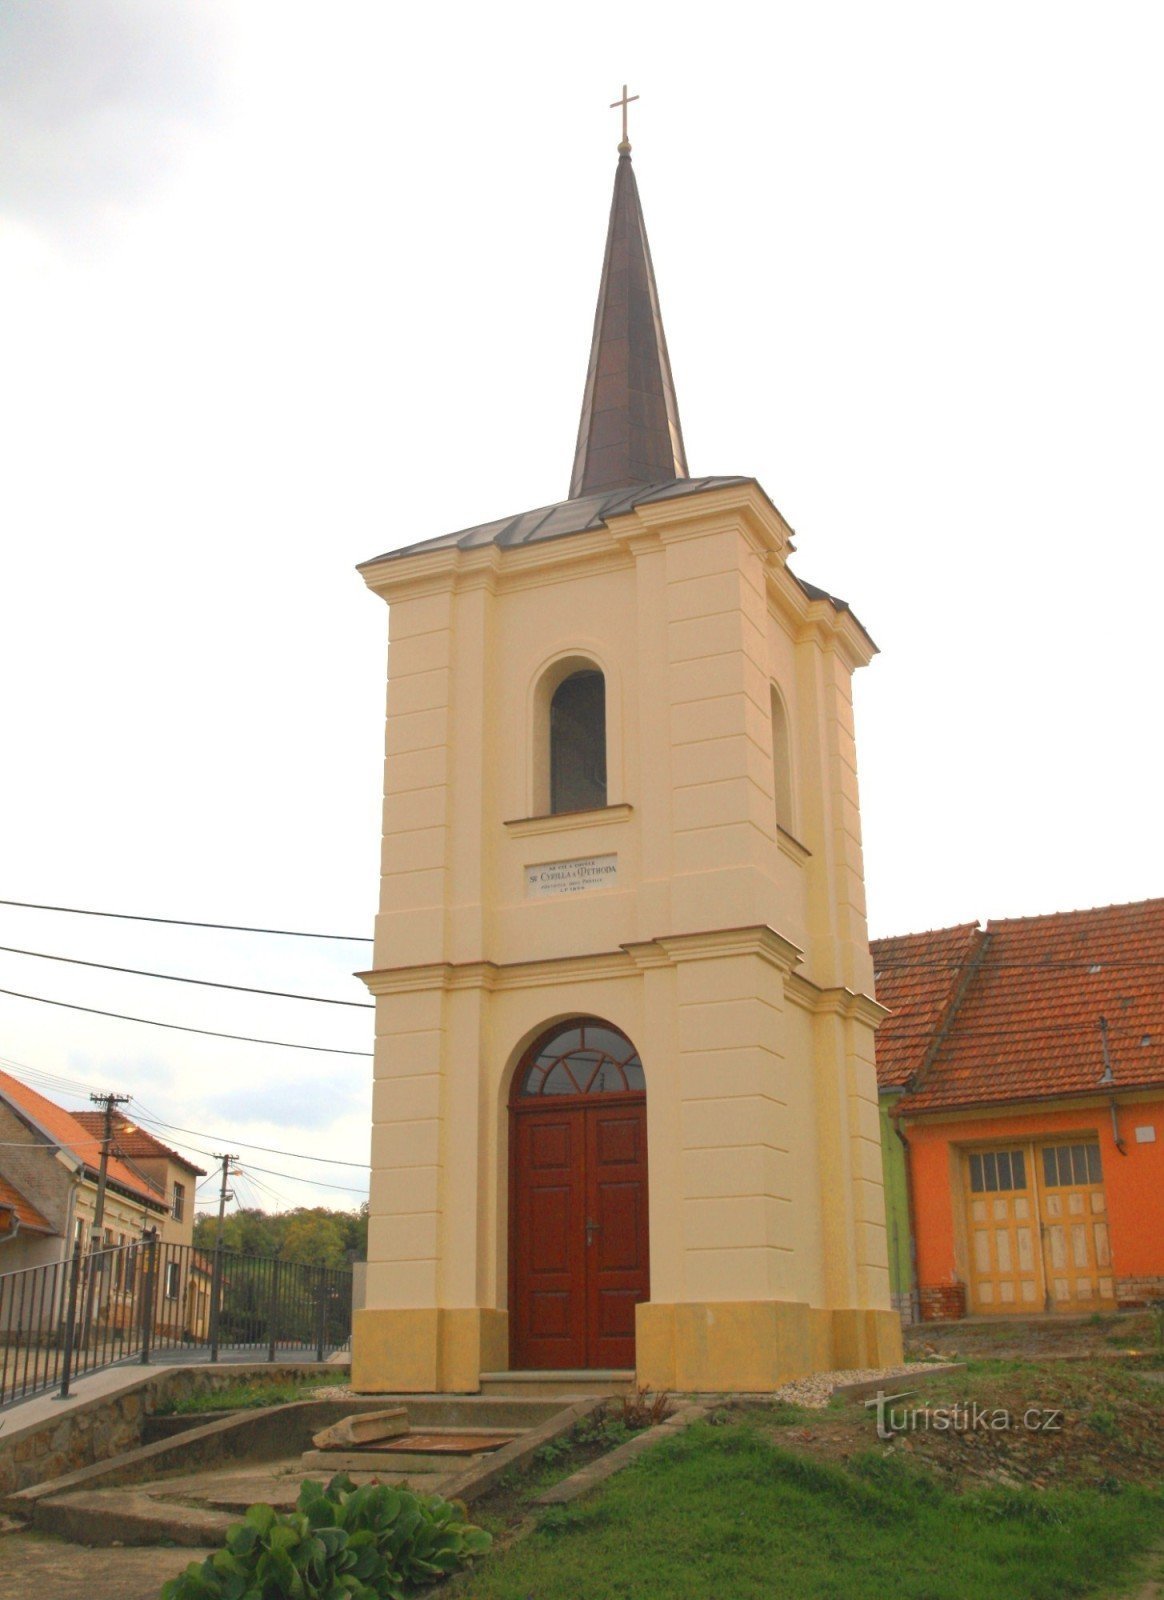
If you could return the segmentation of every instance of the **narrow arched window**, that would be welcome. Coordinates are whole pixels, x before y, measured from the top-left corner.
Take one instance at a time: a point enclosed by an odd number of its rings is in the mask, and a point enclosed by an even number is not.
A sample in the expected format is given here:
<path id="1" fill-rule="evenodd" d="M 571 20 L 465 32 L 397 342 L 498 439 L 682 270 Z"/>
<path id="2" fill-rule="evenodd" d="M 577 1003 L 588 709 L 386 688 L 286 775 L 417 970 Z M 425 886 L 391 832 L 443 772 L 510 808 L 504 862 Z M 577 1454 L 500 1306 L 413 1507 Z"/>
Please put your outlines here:
<path id="1" fill-rule="evenodd" d="M 791 746 L 787 716 L 782 698 L 773 685 L 770 689 L 775 810 L 778 825 L 790 834 L 793 830 Z"/>
<path id="2" fill-rule="evenodd" d="M 596 670 L 582 670 L 567 676 L 555 690 L 550 705 L 550 810 L 553 814 L 605 807 L 607 803 L 605 685 L 603 674 Z"/>

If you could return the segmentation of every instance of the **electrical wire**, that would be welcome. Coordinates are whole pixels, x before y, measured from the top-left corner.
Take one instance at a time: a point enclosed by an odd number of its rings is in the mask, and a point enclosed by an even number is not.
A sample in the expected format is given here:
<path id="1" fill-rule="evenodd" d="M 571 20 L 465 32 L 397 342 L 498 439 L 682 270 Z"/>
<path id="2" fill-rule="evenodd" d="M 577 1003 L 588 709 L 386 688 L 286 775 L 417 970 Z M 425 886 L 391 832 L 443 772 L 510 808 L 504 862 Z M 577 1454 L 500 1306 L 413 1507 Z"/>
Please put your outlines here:
<path id="1" fill-rule="evenodd" d="M 374 1003 L 330 998 L 285 991 L 279 991 L 127 967 L 19 948 L 0 945 L 0 951 L 23 956 L 155 979 L 221 989 L 250 994 L 362 1009 L 374 1009 Z"/>
<path id="2" fill-rule="evenodd" d="M 354 943 L 373 943 L 369 936 L 350 936 L 274 928 L 266 928 L 181 919 L 34 903 L 10 899 L 0 899 L 0 906 L 6 906 L 68 914 L 82 915 L 169 925 L 242 932 Z"/>
<path id="3" fill-rule="evenodd" d="M 371 1058 L 374 1052 L 302 1044 L 288 1041 L 281 1041 L 164 1022 L 157 1019 L 148 1019 L 68 1002 L 50 999 L 0 987 L 0 994 L 57 1007 L 159 1028 L 280 1048 L 296 1049 L 319 1053 Z"/>
<path id="4" fill-rule="evenodd" d="M 235 1133 L 231 1135 L 233 1141 L 247 1148 L 284 1157 L 355 1168 L 359 1170 L 368 1170 L 369 1163 L 348 1161 L 337 1158 L 327 1158 L 305 1155 L 295 1152 L 248 1142 Z M 194 1130 L 170 1123 L 158 1117 L 149 1115 L 142 1106 L 142 1122 L 151 1122 L 156 1126 L 180 1133 L 192 1134 L 196 1137 L 222 1142 L 218 1136 L 202 1130 Z M 140 1106 L 140 1102 L 134 1101 Z"/>
<path id="5" fill-rule="evenodd" d="M 248 1148 L 324 1166 L 342 1166 L 368 1171 L 368 1163 L 359 1163 L 250 1144 L 234 1135 L 234 1141 Z M 194 1132 L 196 1137 L 218 1144 L 225 1142 L 217 1135 L 200 1131 L 183 1129 L 149 1113 L 139 1100 L 134 1097 L 134 1106 L 140 1111 L 139 1122 L 179 1132 Z M 276 1172 L 272 1169 L 253 1168 L 294 1182 L 333 1188 L 347 1192 L 366 1193 L 365 1189 L 345 1185 L 331 1184 L 302 1175 Z M 0 1148 L 47 1149 L 60 1149 L 59 1144 L 36 1141 L 24 1141 L 17 1143 L 0 1142 Z M 84 1146 L 99 1150 L 102 1140 L 94 1134 L 68 1141 L 69 1148 L 79 1152 Z M 216 1160 L 214 1151 L 192 1143 L 187 1149 Z M 196 1187 L 200 1189 L 218 1181 L 218 1175 L 212 1172 Z M 22 1068 L 31 1072 L 37 1069 Z M 10 1062 L 9 1065 L 24 1065 Z"/>

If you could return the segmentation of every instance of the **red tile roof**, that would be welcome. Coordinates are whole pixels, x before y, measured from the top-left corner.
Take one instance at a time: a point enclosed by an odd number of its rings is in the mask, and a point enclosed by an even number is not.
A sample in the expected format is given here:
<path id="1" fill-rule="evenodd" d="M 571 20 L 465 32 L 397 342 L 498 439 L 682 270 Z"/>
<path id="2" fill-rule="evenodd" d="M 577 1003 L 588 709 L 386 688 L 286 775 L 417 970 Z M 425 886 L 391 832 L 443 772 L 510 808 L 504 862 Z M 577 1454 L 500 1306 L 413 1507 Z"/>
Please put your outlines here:
<path id="1" fill-rule="evenodd" d="M 13 1212 L 22 1229 L 52 1234 L 56 1231 L 33 1205 L 7 1180 L 0 1175 L 0 1209 L 7 1209 Z"/>
<path id="2" fill-rule="evenodd" d="M 13 1076 L 0 1070 L 0 1096 L 40 1126 L 51 1140 L 83 1163 L 96 1175 L 100 1154 L 100 1139 L 90 1132 L 75 1115 L 65 1110 Z M 134 1172 L 114 1155 L 108 1161 L 108 1182 L 137 1200 L 148 1202 L 155 1209 L 167 1209 L 165 1197 L 140 1174 Z"/>
<path id="3" fill-rule="evenodd" d="M 958 1004 L 950 1027 L 929 1065 L 900 1103 L 905 1114 L 1073 1095 L 1110 1093 L 1099 1081 L 1105 1068 L 1099 1018 L 1107 1019 L 1115 1089 L 1164 1087 L 1164 898 L 1136 903 L 987 923 L 984 950 Z M 899 1018 L 895 1054 L 892 1038 L 886 1073 L 897 1070 L 925 1029 L 907 1044 L 908 1016 Z M 878 986 L 879 999 L 892 990 L 892 980 Z"/>
<path id="4" fill-rule="evenodd" d="M 948 928 L 870 941 L 874 964 L 876 999 L 891 1011 L 876 1033 L 876 1063 L 879 1088 L 901 1088 L 922 1066 L 924 1058 L 958 990 L 962 972 L 981 936 L 975 922 Z"/>
<path id="5" fill-rule="evenodd" d="M 205 1177 L 206 1171 L 164 1144 L 153 1135 L 122 1116 L 115 1116 L 114 1131 L 114 1149 L 118 1155 L 132 1159 L 170 1160 L 194 1174 Z M 81 1111 L 71 1114 L 87 1131 L 100 1137 L 103 1130 L 104 1116 L 102 1112 Z"/>

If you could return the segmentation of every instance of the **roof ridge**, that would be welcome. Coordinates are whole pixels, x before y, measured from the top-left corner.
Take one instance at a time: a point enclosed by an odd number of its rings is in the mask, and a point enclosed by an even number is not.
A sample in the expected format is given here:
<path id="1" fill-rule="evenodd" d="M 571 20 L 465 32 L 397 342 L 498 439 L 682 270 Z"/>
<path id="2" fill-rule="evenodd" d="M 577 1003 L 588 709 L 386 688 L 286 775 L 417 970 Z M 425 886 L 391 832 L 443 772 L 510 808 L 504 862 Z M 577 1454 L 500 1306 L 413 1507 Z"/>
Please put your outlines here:
<path id="1" fill-rule="evenodd" d="M 987 923 L 987 928 L 993 931 L 1018 925 L 1057 921 L 1089 917 L 1104 912 L 1125 910 L 1130 911 L 1140 911 L 1148 907 L 1159 907 L 1164 911 L 1164 897 L 1149 897 L 1138 901 L 1110 903 L 1088 907 L 1080 907 L 1063 911 L 1045 912 L 1007 918 L 990 918 Z"/>
<path id="2" fill-rule="evenodd" d="M 965 962 L 940 1017 L 932 1039 L 929 1043 L 920 1066 L 907 1082 L 906 1093 L 915 1093 L 921 1089 L 938 1055 L 955 1025 L 962 1006 L 982 966 L 993 937 L 989 931 L 976 931 L 975 947 Z"/>
<path id="3" fill-rule="evenodd" d="M 980 930 L 982 925 L 979 920 L 945 926 L 940 928 L 922 929 L 900 934 L 880 935 L 869 940 L 871 948 L 893 942 L 915 939 L 931 938 L 945 934 L 967 933 Z"/>

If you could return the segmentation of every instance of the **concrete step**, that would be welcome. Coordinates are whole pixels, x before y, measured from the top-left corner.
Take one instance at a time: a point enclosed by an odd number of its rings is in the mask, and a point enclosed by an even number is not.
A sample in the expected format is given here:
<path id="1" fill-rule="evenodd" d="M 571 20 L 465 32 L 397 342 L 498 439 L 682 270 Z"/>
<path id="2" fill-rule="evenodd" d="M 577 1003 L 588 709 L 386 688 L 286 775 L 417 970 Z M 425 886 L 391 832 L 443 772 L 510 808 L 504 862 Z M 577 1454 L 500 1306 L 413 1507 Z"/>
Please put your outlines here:
<path id="1" fill-rule="evenodd" d="M 302 1458 L 302 1467 L 305 1475 L 328 1480 L 337 1473 L 377 1477 L 383 1481 L 396 1483 L 406 1479 L 411 1487 L 429 1493 L 440 1482 L 462 1471 L 484 1457 L 478 1456 L 430 1456 L 408 1453 L 386 1453 L 326 1451 L 307 1451 Z"/>
<path id="2" fill-rule="evenodd" d="M 561 1401 L 599 1396 L 616 1396 L 633 1391 L 636 1378 L 634 1370 L 609 1369 L 547 1370 L 484 1372 L 480 1380 L 480 1391 L 483 1398 L 490 1399 L 505 1396 L 517 1398 L 553 1398 Z"/>
<path id="3" fill-rule="evenodd" d="M 35 1504 L 32 1520 L 37 1529 L 77 1543 L 94 1546 L 157 1544 L 170 1544 L 186 1547 L 216 1547 L 223 1544 L 227 1530 L 239 1518 L 228 1512 L 197 1507 L 159 1504 L 146 1495 L 122 1490 L 77 1491 Z"/>
<path id="4" fill-rule="evenodd" d="M 398 1402 L 406 1407 L 411 1431 L 416 1432 L 452 1429 L 463 1431 L 476 1427 L 489 1431 L 519 1431 L 540 1426 L 561 1409 L 561 1402 L 554 1396 L 528 1394 L 523 1390 L 514 1396 L 478 1394 L 454 1396 L 427 1396 L 407 1395 L 382 1397 L 383 1403 Z"/>

